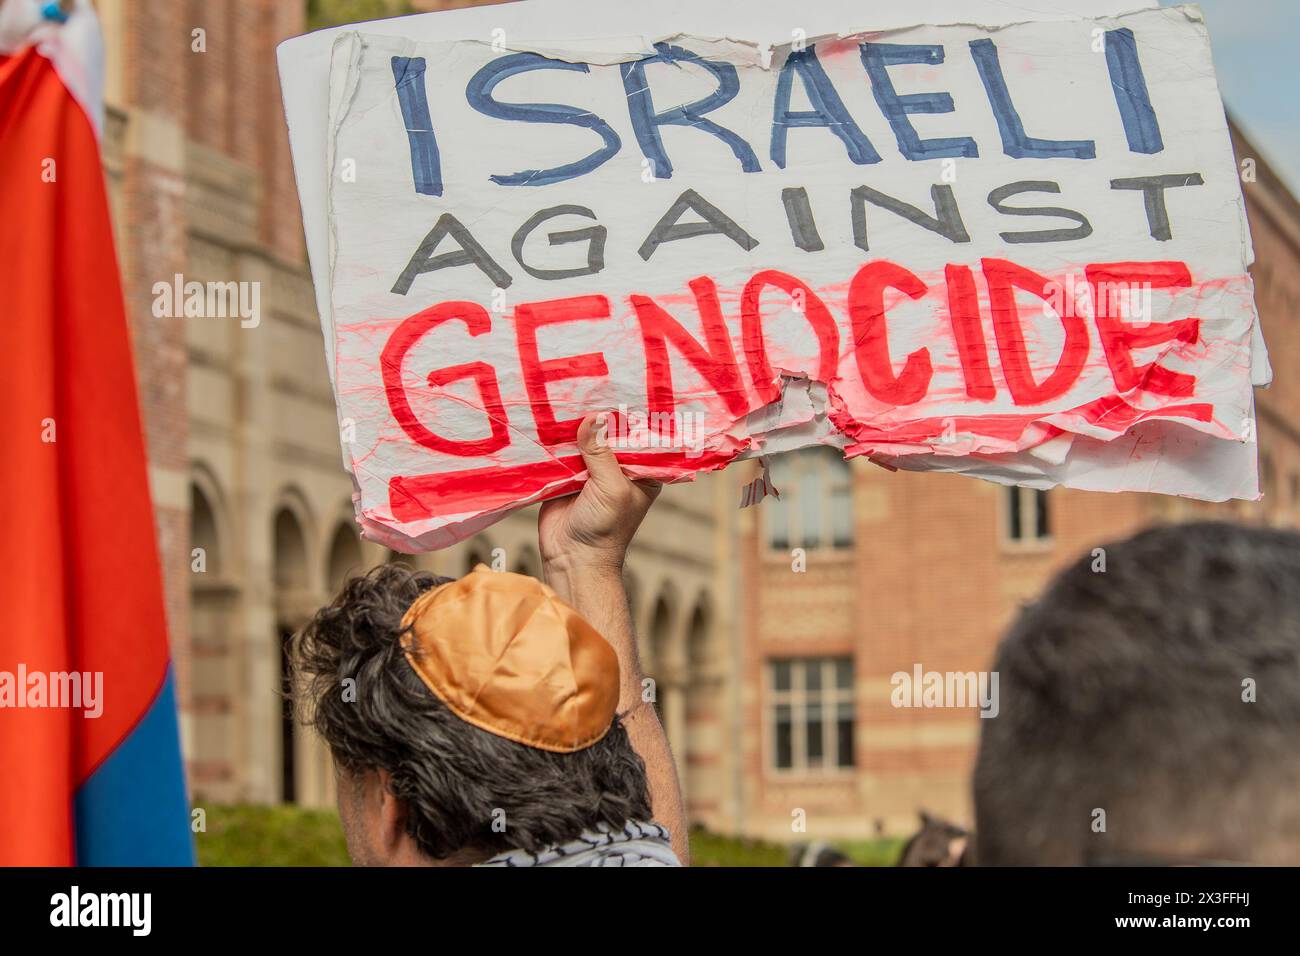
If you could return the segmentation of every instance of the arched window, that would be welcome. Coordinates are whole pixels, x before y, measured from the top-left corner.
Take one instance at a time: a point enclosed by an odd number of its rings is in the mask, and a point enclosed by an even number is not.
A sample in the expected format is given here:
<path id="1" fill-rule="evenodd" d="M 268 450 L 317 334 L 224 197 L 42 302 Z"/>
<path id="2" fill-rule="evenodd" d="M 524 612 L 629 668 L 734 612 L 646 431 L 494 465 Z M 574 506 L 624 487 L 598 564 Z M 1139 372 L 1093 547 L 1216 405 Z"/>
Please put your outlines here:
<path id="1" fill-rule="evenodd" d="M 679 764 L 680 782 L 688 808 L 693 814 L 707 803 L 706 794 L 717 796 L 721 781 L 715 769 L 720 752 L 718 738 L 713 731 L 712 708 L 718 704 L 722 690 L 720 672 L 715 665 L 716 647 L 713 631 L 714 623 L 708 591 L 697 595 L 689 617 L 685 635 L 687 668 L 683 720 L 684 738 L 675 742 L 681 753 Z"/>
<path id="2" fill-rule="evenodd" d="M 327 582 L 332 593 L 337 593 L 350 578 L 364 572 L 360 540 L 350 523 L 340 523 L 334 534 L 330 547 L 327 570 Z"/>
<path id="3" fill-rule="evenodd" d="M 299 726 L 294 751 L 298 784 L 295 788 L 299 802 L 315 806 L 328 805 L 332 800 L 335 788 L 332 757 L 325 742 L 315 730 Z M 340 520 L 331 538 L 325 566 L 325 579 L 330 599 L 339 593 L 348 581 L 367 572 L 360 538 L 352 519 Z"/>
<path id="4" fill-rule="evenodd" d="M 476 538 L 471 540 L 465 553 L 464 573 L 468 575 L 477 565 L 481 564 L 491 567 L 493 559 L 492 553 L 493 549 L 489 541 L 481 538 Z"/>
<path id="5" fill-rule="evenodd" d="M 290 508 L 284 507 L 277 511 L 274 522 L 274 581 L 277 589 L 287 592 L 306 588 L 309 580 L 307 558 L 306 536 L 297 517 Z"/>
<path id="6" fill-rule="evenodd" d="M 281 757 L 280 776 L 282 803 L 296 803 L 297 739 L 291 685 L 291 658 L 292 638 L 299 621 L 295 619 L 296 601 L 309 584 L 306 536 L 297 516 L 289 507 L 283 507 L 276 513 L 274 521 L 274 581 L 277 593 L 277 610 L 276 633 L 279 646 L 279 686 L 282 696 L 280 728 Z"/>
<path id="7" fill-rule="evenodd" d="M 227 562 L 217 486 L 206 473 L 200 471 L 190 490 L 190 546 L 186 555 L 189 571 L 190 600 L 189 629 L 191 652 L 190 690 L 192 711 L 192 734 L 186 739 L 190 778 L 196 799 L 231 802 L 240 796 L 235 789 L 236 727 L 232 707 L 238 690 L 238 644 L 233 640 L 230 617 L 237 594 L 225 576 Z"/>
<path id="8" fill-rule="evenodd" d="M 385 560 L 385 564 L 393 564 L 402 565 L 412 569 L 416 568 L 414 556 L 396 551 L 390 549 Z"/>
<path id="9" fill-rule="evenodd" d="M 213 506 L 206 495 L 198 485 L 191 485 L 190 529 L 191 569 L 197 573 L 208 573 L 215 576 L 221 573 L 220 561 L 221 557 L 216 518 Z"/>
<path id="10" fill-rule="evenodd" d="M 525 547 L 517 556 L 512 570 L 516 573 L 537 578 L 541 578 L 541 562 L 536 550 L 530 547 Z"/>
<path id="11" fill-rule="evenodd" d="M 666 596 L 660 595 L 655 603 L 650 625 L 650 638 L 651 660 L 654 671 L 651 676 L 655 684 L 655 696 L 654 705 L 666 729 L 666 702 L 671 693 L 670 684 L 670 663 L 672 632 L 672 608 Z"/>
<path id="12" fill-rule="evenodd" d="M 712 654 L 711 639 L 711 613 L 706 600 L 702 597 L 693 609 L 687 633 L 687 647 L 692 683 L 696 680 L 702 670 L 708 666 Z"/>

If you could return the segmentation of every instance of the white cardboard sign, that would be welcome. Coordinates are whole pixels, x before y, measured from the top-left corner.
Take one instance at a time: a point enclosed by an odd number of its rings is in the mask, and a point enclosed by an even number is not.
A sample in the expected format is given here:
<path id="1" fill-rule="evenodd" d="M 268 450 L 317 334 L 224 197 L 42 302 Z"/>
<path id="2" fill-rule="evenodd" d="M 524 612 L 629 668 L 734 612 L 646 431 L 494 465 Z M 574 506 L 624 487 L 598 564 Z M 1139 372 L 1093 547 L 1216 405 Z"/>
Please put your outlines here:
<path id="1" fill-rule="evenodd" d="M 478 40 L 421 41 L 360 31 L 338 33 L 331 48 L 327 137 L 328 317 L 323 323 L 360 519 L 368 535 L 407 551 L 446 546 L 527 502 L 576 490 L 585 476 L 572 440 L 584 411 L 614 410 L 614 450 L 633 474 L 675 480 L 745 457 L 824 442 L 893 467 L 954 470 L 1033 485 L 1157 491 L 1214 499 L 1256 496 L 1252 383 L 1268 378 L 1247 269 L 1251 257 L 1241 193 L 1203 26 L 1190 7 L 1095 19 L 920 27 L 808 37 L 777 46 L 696 36 L 522 44 L 507 31 Z"/>

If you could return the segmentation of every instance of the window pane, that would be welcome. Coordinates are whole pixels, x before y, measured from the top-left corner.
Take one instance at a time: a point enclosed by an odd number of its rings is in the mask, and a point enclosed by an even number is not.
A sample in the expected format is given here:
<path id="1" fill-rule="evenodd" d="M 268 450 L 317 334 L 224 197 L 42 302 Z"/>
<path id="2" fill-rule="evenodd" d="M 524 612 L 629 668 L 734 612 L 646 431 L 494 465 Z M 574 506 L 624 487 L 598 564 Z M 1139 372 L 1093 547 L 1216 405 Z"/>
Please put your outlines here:
<path id="1" fill-rule="evenodd" d="M 791 708 L 787 705 L 778 705 L 775 709 L 775 741 L 774 766 L 780 769 L 790 769 L 793 765 L 793 728 L 791 720 Z"/>
<path id="2" fill-rule="evenodd" d="M 1008 537 L 1012 540 L 1020 540 L 1023 536 L 1021 520 L 1021 500 L 1019 487 L 1014 486 L 1006 488 L 1006 506 L 1008 522 Z"/>
<path id="3" fill-rule="evenodd" d="M 1050 521 L 1047 491 L 1039 490 L 1035 492 L 1036 522 L 1036 535 L 1039 539 L 1050 537 Z"/>
<path id="4" fill-rule="evenodd" d="M 766 517 L 769 545 L 773 549 L 786 551 L 790 549 L 789 514 L 789 507 L 786 500 L 771 497 L 766 500 Z"/>
<path id="5" fill-rule="evenodd" d="M 809 704 L 806 709 L 806 744 L 807 766 L 811 768 L 819 768 L 824 766 L 823 726 L 823 713 L 821 704 Z"/>
<path id="6" fill-rule="evenodd" d="M 805 673 L 805 688 L 810 694 L 819 692 L 822 686 L 822 659 L 813 659 L 802 661 Z"/>
<path id="7" fill-rule="evenodd" d="M 848 689 L 852 687 L 853 667 L 853 662 L 851 658 L 841 658 L 835 660 L 835 686 L 840 689 Z"/>
<path id="8" fill-rule="evenodd" d="M 773 496 L 764 503 L 767 517 L 768 539 L 771 549 L 787 551 L 792 547 L 790 523 L 791 513 L 790 499 L 793 488 L 792 458 L 788 454 L 772 458 L 769 470 L 769 476 L 781 498 Z"/>
<path id="9" fill-rule="evenodd" d="M 820 463 L 815 456 L 810 456 L 804 462 L 804 467 L 798 493 L 800 508 L 800 545 L 811 550 L 822 546 L 822 517 L 823 485 L 824 475 Z"/>
<path id="10" fill-rule="evenodd" d="M 791 671 L 791 662 L 788 660 L 776 660 L 772 662 L 773 684 L 775 690 L 780 691 L 788 691 L 792 688 Z"/>
<path id="11" fill-rule="evenodd" d="M 832 543 L 834 548 L 846 548 L 851 547 L 853 539 L 853 528 L 851 498 L 851 491 L 849 487 L 837 487 L 832 491 L 830 506 L 831 511 Z"/>
<path id="12" fill-rule="evenodd" d="M 853 733 L 854 729 L 853 714 L 853 706 L 849 703 L 842 703 L 837 706 L 836 731 L 836 765 L 840 767 L 850 767 L 854 765 L 853 750 Z"/>
<path id="13" fill-rule="evenodd" d="M 793 478 L 792 455 L 777 455 L 770 459 L 769 475 L 778 492 L 784 494 Z"/>

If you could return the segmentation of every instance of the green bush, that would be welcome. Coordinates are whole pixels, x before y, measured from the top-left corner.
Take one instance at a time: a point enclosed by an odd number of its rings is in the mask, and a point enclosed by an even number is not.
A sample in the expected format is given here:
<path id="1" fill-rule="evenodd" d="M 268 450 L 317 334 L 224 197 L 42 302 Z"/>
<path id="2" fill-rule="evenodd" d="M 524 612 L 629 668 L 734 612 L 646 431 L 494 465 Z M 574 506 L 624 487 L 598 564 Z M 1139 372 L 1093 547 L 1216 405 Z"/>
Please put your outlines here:
<path id="1" fill-rule="evenodd" d="M 780 845 L 759 840 L 718 835 L 700 828 L 693 828 L 690 837 L 690 849 L 693 866 L 755 867 L 783 867 L 787 864 L 788 850 Z"/>
<path id="2" fill-rule="evenodd" d="M 783 867 L 789 865 L 790 850 L 788 846 L 746 838 L 723 836 L 697 828 L 692 831 L 690 844 L 693 866 Z M 844 853 L 858 866 L 893 866 L 900 855 L 904 840 L 900 838 L 878 838 L 869 840 L 847 841 L 830 840 L 825 842 Z"/>
<path id="3" fill-rule="evenodd" d="M 350 866 L 338 814 L 332 810 L 308 809 L 291 805 L 239 805 L 206 807 L 206 832 L 194 834 L 199 863 L 203 866 Z M 690 841 L 693 865 L 702 866 L 750 867 L 786 867 L 789 849 L 779 844 L 755 839 L 724 836 L 698 828 L 692 830 Z M 885 838 L 872 840 L 834 843 L 855 862 L 864 866 L 888 866 L 894 864 L 902 845 L 901 839 Z"/>
<path id="4" fill-rule="evenodd" d="M 332 810 L 313 810 L 290 805 L 266 806 L 243 805 L 206 807 L 206 832 L 194 834 L 199 865 L 207 866 L 350 866 L 338 814 Z"/>
<path id="5" fill-rule="evenodd" d="M 307 27 L 311 30 L 343 24 L 410 14 L 414 11 L 409 0 L 306 0 Z"/>

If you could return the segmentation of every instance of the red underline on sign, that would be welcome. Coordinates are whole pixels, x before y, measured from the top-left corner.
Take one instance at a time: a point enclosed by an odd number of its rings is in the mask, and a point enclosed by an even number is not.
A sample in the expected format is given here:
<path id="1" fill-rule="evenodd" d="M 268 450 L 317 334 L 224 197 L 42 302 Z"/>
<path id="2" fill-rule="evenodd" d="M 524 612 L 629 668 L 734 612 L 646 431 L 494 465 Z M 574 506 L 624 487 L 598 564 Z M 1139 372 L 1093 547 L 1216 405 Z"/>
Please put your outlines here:
<path id="1" fill-rule="evenodd" d="M 481 513 L 516 504 L 536 491 L 539 486 L 557 483 L 542 498 L 552 498 L 577 492 L 586 480 L 586 471 L 581 455 L 570 455 L 527 464 L 504 467 L 494 466 L 469 470 L 412 476 L 395 476 L 389 482 L 389 500 L 394 519 L 402 523 L 469 511 Z M 617 453 L 617 460 L 623 465 L 662 469 L 661 478 L 667 479 L 724 466 L 736 457 L 734 452 L 707 452 L 695 455 L 685 452 L 643 452 Z"/>
<path id="2" fill-rule="evenodd" d="M 545 485 L 552 485 L 540 499 L 548 499 L 578 492 L 587 477 L 581 456 L 575 454 L 521 465 L 488 467 L 413 476 L 395 476 L 389 482 L 389 502 L 394 520 L 404 523 L 469 512 L 482 513 L 517 504 Z M 858 443 L 932 441 L 948 425 L 987 437 L 1016 438 L 1027 426 L 1045 417 L 1042 412 L 1033 414 L 923 419 L 902 427 L 879 429 L 846 420 L 837 421 L 839 428 Z M 1155 414 L 1143 413 L 1114 394 L 1071 410 L 1090 423 L 1121 433 L 1145 418 L 1188 418 L 1201 421 L 1212 421 L 1212 406 L 1203 402 L 1165 407 Z M 653 474 L 642 476 L 668 480 L 721 467 L 733 460 L 738 452 L 713 451 L 696 455 L 684 452 L 626 452 L 615 455 L 622 465 L 653 469 Z M 1053 435 L 1061 433 L 1059 427 L 1046 430 Z"/>

